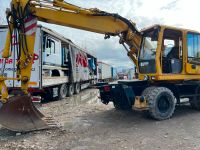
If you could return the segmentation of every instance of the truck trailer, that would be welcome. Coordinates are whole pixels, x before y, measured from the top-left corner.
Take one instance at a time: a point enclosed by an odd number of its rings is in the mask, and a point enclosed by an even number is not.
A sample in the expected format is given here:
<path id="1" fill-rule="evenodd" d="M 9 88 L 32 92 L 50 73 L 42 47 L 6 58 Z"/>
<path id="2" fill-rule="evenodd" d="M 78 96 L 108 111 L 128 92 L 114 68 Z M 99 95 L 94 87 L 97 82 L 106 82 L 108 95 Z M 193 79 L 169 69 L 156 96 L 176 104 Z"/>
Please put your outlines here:
<path id="1" fill-rule="evenodd" d="M 86 88 L 92 84 L 95 84 L 97 80 L 97 58 L 86 50 L 84 50 L 76 45 L 70 40 L 59 34 L 45 27 L 38 25 L 36 31 L 36 37 L 34 49 L 34 54 L 32 70 L 32 75 L 29 84 L 29 92 L 34 96 L 40 96 L 44 99 L 61 99 L 67 96 L 70 96 L 74 94 L 78 94 L 81 90 Z M 18 53 L 17 50 L 13 50 L 11 57 L 4 60 L 1 55 L 0 56 L 0 66 L 2 67 L 4 61 L 6 62 L 4 76 L 16 77 L 16 66 Z M 6 36 L 8 30 L 8 26 L 0 26 L 0 38 L 1 36 L 0 45 L 0 50 L 3 50 L 5 44 Z M 21 85 L 20 81 L 7 80 L 6 84 L 9 90 L 9 94 L 15 93 L 16 89 Z M 19 43 L 15 42 L 11 44 L 15 47 Z M 11 37 L 15 39 L 17 37 L 13 36 Z M 12 41 L 18 41 L 17 40 Z"/>
<path id="2" fill-rule="evenodd" d="M 112 66 L 104 62 L 100 61 L 98 63 L 98 81 L 101 82 L 107 82 L 112 81 Z"/>

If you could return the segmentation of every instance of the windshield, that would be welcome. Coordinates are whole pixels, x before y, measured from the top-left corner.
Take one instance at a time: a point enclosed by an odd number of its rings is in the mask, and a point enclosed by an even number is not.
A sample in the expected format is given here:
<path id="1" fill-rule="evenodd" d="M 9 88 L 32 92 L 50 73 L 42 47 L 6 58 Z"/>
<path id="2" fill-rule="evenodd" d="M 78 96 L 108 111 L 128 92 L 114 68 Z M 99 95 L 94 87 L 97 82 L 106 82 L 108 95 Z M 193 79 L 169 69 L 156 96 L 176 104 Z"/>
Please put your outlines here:
<path id="1" fill-rule="evenodd" d="M 144 34 L 142 45 L 140 55 L 140 60 L 150 60 L 155 59 L 157 46 L 158 40 L 157 42 L 158 37 L 156 36 L 158 36 L 157 32 L 158 34 L 157 30 L 152 30 L 154 31 L 151 31 L 147 33 Z"/>
<path id="2" fill-rule="evenodd" d="M 153 28 L 148 30 L 147 30 L 143 32 L 143 37 L 142 41 L 141 48 L 139 56 L 139 72 L 143 74 L 151 73 L 155 73 L 156 71 L 155 61 L 157 45 L 158 43 L 158 36 L 159 28 Z"/>

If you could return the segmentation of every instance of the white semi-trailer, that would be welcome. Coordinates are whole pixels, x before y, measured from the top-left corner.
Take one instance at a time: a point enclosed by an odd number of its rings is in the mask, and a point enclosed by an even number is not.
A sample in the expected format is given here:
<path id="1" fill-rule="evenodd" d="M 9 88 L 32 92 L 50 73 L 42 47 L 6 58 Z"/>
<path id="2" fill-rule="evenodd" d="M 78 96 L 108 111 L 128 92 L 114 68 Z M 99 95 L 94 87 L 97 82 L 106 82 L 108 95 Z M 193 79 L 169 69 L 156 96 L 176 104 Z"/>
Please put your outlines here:
<path id="1" fill-rule="evenodd" d="M 98 64 L 98 81 L 101 82 L 108 82 L 112 80 L 112 66 L 106 63 L 99 61 Z"/>
<path id="2" fill-rule="evenodd" d="M 86 88 L 90 85 L 95 83 L 97 79 L 97 61 L 96 57 L 77 46 L 70 40 L 55 32 L 49 29 L 42 26 L 37 26 L 36 38 L 32 71 L 32 74 L 29 86 L 29 92 L 33 95 L 39 95 L 45 98 L 50 99 L 58 98 L 61 99 L 67 96 L 79 93 L 82 89 Z M 16 68 L 17 58 L 18 54 L 17 49 L 12 49 L 12 57 L 5 60 L 0 56 L 0 67 L 2 67 L 3 61 L 6 61 L 4 75 L 10 77 L 16 77 Z M 7 30 L 8 30 L 7 26 L 0 26 L 0 50 L 2 51 L 5 44 Z M 20 81 L 15 81 L 9 80 L 5 82 L 9 88 L 9 93 L 15 92 L 15 89 L 12 87 L 20 87 Z M 18 43 L 14 41 L 13 45 L 17 45 Z M 13 35 L 12 38 L 16 38 Z"/>

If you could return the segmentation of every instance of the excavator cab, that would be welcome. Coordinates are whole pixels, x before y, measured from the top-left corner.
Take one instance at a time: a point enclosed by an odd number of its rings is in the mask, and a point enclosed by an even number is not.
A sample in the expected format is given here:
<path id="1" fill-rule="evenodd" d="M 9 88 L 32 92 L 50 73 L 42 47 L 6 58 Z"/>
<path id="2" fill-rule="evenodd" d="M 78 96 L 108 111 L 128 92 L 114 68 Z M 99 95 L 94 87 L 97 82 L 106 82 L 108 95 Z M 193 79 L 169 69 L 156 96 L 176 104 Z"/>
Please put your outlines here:
<path id="1" fill-rule="evenodd" d="M 175 80 L 179 79 L 181 80 L 185 77 L 182 75 L 188 75 L 188 79 L 190 74 L 199 74 L 193 70 L 197 70 L 199 64 L 198 61 L 199 56 L 197 51 L 196 55 L 197 58 L 193 59 L 194 58 L 189 56 L 193 54 L 195 50 L 189 44 L 193 44 L 193 40 L 198 39 L 198 35 L 194 34 L 187 30 L 167 26 L 155 25 L 155 26 L 145 29 L 141 31 L 142 37 L 141 47 L 138 55 L 139 79 L 162 80 Z M 170 77 L 172 74 L 176 76 L 176 78 L 172 78 Z M 188 45 L 184 44 L 184 40 L 188 42 Z M 186 59 L 187 57 L 188 55 L 188 59 Z"/>
<path id="2" fill-rule="evenodd" d="M 138 74 L 140 80 L 128 81 L 119 81 L 118 84 L 103 85 L 100 89 L 100 96 L 103 103 L 108 104 L 109 102 L 113 102 L 115 109 L 131 109 L 148 112 L 151 117 L 157 120 L 162 120 L 170 118 L 174 112 L 176 104 L 181 104 L 182 100 L 188 100 L 188 101 L 193 109 L 200 110 L 200 75 L 200 33 L 190 30 L 160 25 L 155 25 L 141 31 L 142 38 L 140 48 L 138 52 Z"/>

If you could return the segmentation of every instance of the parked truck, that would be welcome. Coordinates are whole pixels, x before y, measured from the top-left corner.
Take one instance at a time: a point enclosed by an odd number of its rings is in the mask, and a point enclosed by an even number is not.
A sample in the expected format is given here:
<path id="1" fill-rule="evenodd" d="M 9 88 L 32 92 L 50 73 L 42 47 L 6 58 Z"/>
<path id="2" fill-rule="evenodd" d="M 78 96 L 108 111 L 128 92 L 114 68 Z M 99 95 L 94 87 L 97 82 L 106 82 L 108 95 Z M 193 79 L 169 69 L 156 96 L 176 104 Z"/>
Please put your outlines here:
<path id="1" fill-rule="evenodd" d="M 112 80 L 112 66 L 104 62 L 100 61 L 98 63 L 98 81 L 101 82 L 108 82 Z"/>
<path id="2" fill-rule="evenodd" d="M 38 95 L 44 98 L 53 99 L 57 98 L 61 99 L 67 96 L 79 93 L 82 89 L 86 88 L 90 85 L 96 83 L 97 77 L 97 58 L 93 55 L 74 44 L 72 41 L 53 31 L 40 25 L 36 29 L 36 40 L 34 48 L 34 57 L 33 61 L 31 81 L 29 84 L 29 92 L 34 96 Z M 13 50 L 11 58 L 6 59 L 6 65 L 4 73 L 5 76 L 14 77 L 16 76 L 16 66 L 17 54 L 18 56 L 17 50 Z M 7 26 L 0 26 L 0 38 L 1 36 L 0 45 L 0 50 L 2 50 L 5 44 L 6 36 L 8 30 Z M 11 94 L 15 92 L 16 87 L 20 87 L 20 81 L 7 80 L 6 83 L 8 87 Z M 0 55 L 0 66 L 2 66 L 4 59 Z M 12 45 L 17 45 L 18 43 L 13 42 Z M 12 38 L 16 38 L 14 35 Z"/>

